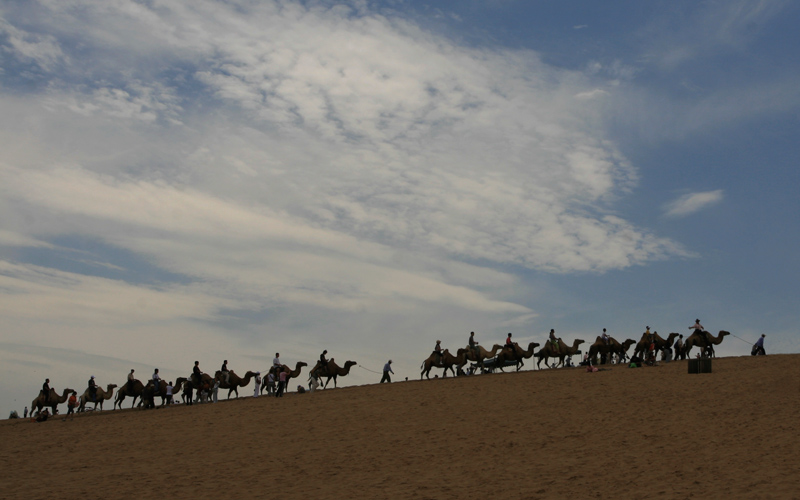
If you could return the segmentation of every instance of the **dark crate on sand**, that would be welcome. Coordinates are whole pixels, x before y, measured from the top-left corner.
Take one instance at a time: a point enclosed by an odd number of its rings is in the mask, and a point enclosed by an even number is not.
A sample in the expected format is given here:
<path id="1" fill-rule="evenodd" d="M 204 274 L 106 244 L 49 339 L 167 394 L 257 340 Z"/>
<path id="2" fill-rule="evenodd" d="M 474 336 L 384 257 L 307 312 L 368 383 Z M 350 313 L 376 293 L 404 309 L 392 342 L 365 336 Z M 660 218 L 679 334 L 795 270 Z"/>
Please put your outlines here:
<path id="1" fill-rule="evenodd" d="M 697 358 L 695 359 L 689 359 L 688 368 L 688 374 L 705 373 L 712 373 L 712 358 Z"/>

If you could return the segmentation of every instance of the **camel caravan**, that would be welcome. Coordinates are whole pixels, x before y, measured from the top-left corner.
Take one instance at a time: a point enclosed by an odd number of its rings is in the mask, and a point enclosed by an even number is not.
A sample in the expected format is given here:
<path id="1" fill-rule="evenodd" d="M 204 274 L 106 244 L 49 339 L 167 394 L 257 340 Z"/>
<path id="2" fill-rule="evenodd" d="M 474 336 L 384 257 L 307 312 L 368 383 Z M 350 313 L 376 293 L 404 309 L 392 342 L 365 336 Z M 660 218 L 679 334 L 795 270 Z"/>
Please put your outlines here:
<path id="1" fill-rule="evenodd" d="M 699 350 L 698 356 L 715 357 L 714 346 L 719 345 L 729 332 L 722 330 L 716 336 L 705 330 L 698 320 L 690 329 L 694 331 L 684 340 L 683 334 L 671 333 L 664 338 L 648 326 L 639 340 L 627 339 L 621 342 L 607 334 L 605 329 L 589 347 L 586 353 L 581 353 L 580 346 L 586 342 L 581 339 L 574 339 L 570 346 L 552 331 L 544 343 L 530 342 L 525 348 L 513 340 L 510 332 L 504 344 L 495 344 L 488 350 L 477 342 L 472 331 L 465 347 L 456 349 L 455 354 L 444 348 L 438 339 L 433 351 L 421 364 L 420 378 L 430 379 L 430 373 L 435 368 L 443 369 L 441 377 L 490 373 L 510 367 L 519 372 L 525 365 L 525 361 L 536 357 L 536 369 L 541 369 L 542 361 L 547 368 L 572 367 L 572 357 L 583 354 L 582 366 L 611 363 L 654 364 L 659 355 L 662 361 L 687 359 L 695 347 Z M 246 371 L 242 377 L 227 368 L 227 359 L 213 376 L 201 371 L 197 360 L 189 377 L 178 377 L 174 384 L 161 379 L 157 368 L 149 381 L 137 380 L 133 368 L 122 385 L 109 384 L 104 388 L 97 385 L 93 375 L 89 381 L 87 389 L 77 399 L 77 391 L 65 388 L 61 394 L 50 387 L 48 378 L 31 405 L 31 416 L 47 408 L 52 415 L 58 414 L 57 406 L 69 401 L 69 412 L 102 410 L 105 401 L 113 399 L 112 410 L 121 409 L 126 398 L 131 398 L 131 407 L 156 408 L 156 398 L 160 398 L 159 408 L 175 403 L 174 398 L 179 395 L 182 402 L 188 405 L 210 401 L 217 402 L 219 389 L 228 390 L 227 398 L 239 398 L 239 389 L 247 388 L 253 380 L 253 397 L 261 396 L 266 388 L 268 396 L 281 397 L 288 389 L 292 380 L 299 378 L 307 363 L 299 361 L 292 367 L 281 363 L 277 352 L 273 364 L 263 377 L 259 371 Z M 342 367 L 332 358 L 328 360 L 325 350 L 308 374 L 308 388 L 313 392 L 320 384 L 324 390 L 332 380 L 337 388 L 337 379 L 348 375 L 356 362 L 347 360 Z M 763 354 L 763 334 L 752 350 L 754 354 Z M 297 392 L 306 392 L 301 384 Z M 632 346 L 633 355 L 627 355 Z"/>
<path id="2" fill-rule="evenodd" d="M 567 344 L 551 330 L 550 337 L 537 352 L 540 343 L 530 342 L 526 350 L 513 340 L 510 332 L 505 344 L 494 344 L 489 351 L 475 341 L 472 331 L 466 348 L 458 348 L 455 355 L 443 348 L 438 340 L 431 354 L 422 362 L 420 378 L 430 379 L 430 373 L 433 368 L 441 368 L 444 379 L 449 373 L 454 376 L 481 373 L 491 373 L 511 366 L 518 372 L 524 365 L 524 361 L 532 357 L 537 358 L 536 368 L 541 369 L 542 362 L 549 368 L 555 368 L 573 366 L 571 357 L 583 354 L 579 349 L 584 340 L 575 338 L 571 346 Z M 659 356 L 662 361 L 687 359 L 693 348 L 698 347 L 701 357 L 715 357 L 714 346 L 720 344 L 725 336 L 730 335 L 727 331 L 720 331 L 716 336 L 704 330 L 698 321 L 690 329 L 695 330 L 684 342 L 682 333 L 670 333 L 666 339 L 648 327 L 639 340 L 627 339 L 621 342 L 606 333 L 605 329 L 589 347 L 580 365 L 590 365 L 632 362 L 638 366 L 654 364 Z M 628 352 L 635 345 L 633 356 L 629 356 Z"/>
<path id="3" fill-rule="evenodd" d="M 201 371 L 197 361 L 190 376 L 177 378 L 174 383 L 161 379 L 157 368 L 150 380 L 142 381 L 135 377 L 135 370 L 131 370 L 126 381 L 122 385 L 109 384 L 104 388 L 97 385 L 94 375 L 91 377 L 84 392 L 77 398 L 77 392 L 69 388 L 63 390 L 62 394 L 49 387 L 49 378 L 45 382 L 42 389 L 31 404 L 31 416 L 38 414 L 44 409 L 48 409 L 50 415 L 58 414 L 58 405 L 71 401 L 70 395 L 75 395 L 75 405 L 70 404 L 70 413 L 74 411 L 80 412 L 102 410 L 106 401 L 113 400 L 112 410 L 122 409 L 126 398 L 130 398 L 131 402 L 130 408 L 155 408 L 177 403 L 178 394 L 182 403 L 189 405 L 210 400 L 217 401 L 217 394 L 220 389 L 228 391 L 227 398 L 239 398 L 239 390 L 246 387 L 254 381 L 254 397 L 259 397 L 266 388 L 269 396 L 288 391 L 290 381 L 300 376 L 302 369 L 308 365 L 304 362 L 297 362 L 294 368 L 280 363 L 277 352 L 276 357 L 266 376 L 262 378 L 260 371 L 247 371 L 242 377 L 227 368 L 227 359 L 223 364 L 221 369 L 216 371 L 213 376 Z M 337 378 L 348 375 L 355 362 L 349 360 L 341 368 L 332 360 L 317 364 L 312 371 L 314 381 L 326 378 L 324 389 L 332 378 L 335 388 Z M 156 403 L 156 398 L 160 398 L 160 405 Z M 271 381 L 275 382 L 275 386 L 270 386 Z"/>

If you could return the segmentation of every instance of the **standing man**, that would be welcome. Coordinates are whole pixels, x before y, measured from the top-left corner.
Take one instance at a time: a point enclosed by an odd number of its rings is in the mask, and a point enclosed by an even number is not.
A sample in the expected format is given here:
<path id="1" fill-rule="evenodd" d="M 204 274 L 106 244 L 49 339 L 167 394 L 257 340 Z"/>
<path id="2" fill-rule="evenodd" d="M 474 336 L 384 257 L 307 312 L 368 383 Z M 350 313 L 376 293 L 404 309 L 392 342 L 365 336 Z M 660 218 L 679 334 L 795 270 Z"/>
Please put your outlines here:
<path id="1" fill-rule="evenodd" d="M 267 377 L 267 388 L 268 396 L 275 396 L 276 392 L 276 388 L 275 375 L 273 370 L 270 370 Z"/>
<path id="2" fill-rule="evenodd" d="M 230 373 L 227 367 L 228 360 L 224 360 L 224 361 L 221 368 L 221 372 L 222 376 L 224 379 L 226 384 L 229 385 L 229 381 Z"/>
<path id="3" fill-rule="evenodd" d="M 762 334 L 760 338 L 755 343 L 751 354 L 754 355 L 765 355 L 764 342 L 765 338 L 765 334 Z"/>
<path id="4" fill-rule="evenodd" d="M 169 381 L 166 387 L 166 403 L 167 405 L 171 405 L 173 401 L 173 385 L 172 381 Z"/>
<path id="5" fill-rule="evenodd" d="M 27 406 L 25 406 L 24 409 L 24 417 L 22 418 L 27 418 L 28 414 L 29 411 Z"/>
<path id="6" fill-rule="evenodd" d="M 261 383 L 262 380 L 260 376 L 260 372 L 256 372 L 255 381 L 254 394 L 254 398 L 259 396 Z"/>
<path id="7" fill-rule="evenodd" d="M 220 380 L 216 379 L 214 385 L 212 389 L 212 399 L 213 403 L 217 403 L 218 401 L 218 391 L 220 384 Z"/>
<path id="8" fill-rule="evenodd" d="M 277 390 L 276 397 L 282 397 L 285 390 L 286 384 L 286 378 L 287 374 L 285 371 L 281 371 L 279 375 L 278 389 Z"/>
<path id="9" fill-rule="evenodd" d="M 685 359 L 685 355 L 683 352 L 683 336 L 681 333 L 678 338 L 674 343 L 675 357 L 676 360 L 681 359 Z"/>
<path id="10" fill-rule="evenodd" d="M 391 383 L 391 379 L 389 373 L 393 373 L 393 371 L 391 367 L 392 361 L 393 360 L 389 360 L 385 365 L 383 369 L 383 376 L 380 382 L 381 384 L 385 381 L 389 383 Z"/>

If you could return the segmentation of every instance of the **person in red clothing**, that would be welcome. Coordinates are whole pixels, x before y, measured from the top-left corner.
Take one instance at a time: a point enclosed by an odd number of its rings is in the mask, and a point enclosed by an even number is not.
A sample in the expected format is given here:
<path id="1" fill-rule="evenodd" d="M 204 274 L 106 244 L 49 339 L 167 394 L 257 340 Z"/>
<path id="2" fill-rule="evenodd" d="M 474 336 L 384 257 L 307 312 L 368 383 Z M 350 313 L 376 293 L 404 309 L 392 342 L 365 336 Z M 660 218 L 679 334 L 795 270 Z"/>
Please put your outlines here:
<path id="1" fill-rule="evenodd" d="M 68 410 L 67 415 L 72 414 L 74 413 L 74 409 L 77 405 L 77 392 L 73 391 L 70 396 L 68 400 Z"/>

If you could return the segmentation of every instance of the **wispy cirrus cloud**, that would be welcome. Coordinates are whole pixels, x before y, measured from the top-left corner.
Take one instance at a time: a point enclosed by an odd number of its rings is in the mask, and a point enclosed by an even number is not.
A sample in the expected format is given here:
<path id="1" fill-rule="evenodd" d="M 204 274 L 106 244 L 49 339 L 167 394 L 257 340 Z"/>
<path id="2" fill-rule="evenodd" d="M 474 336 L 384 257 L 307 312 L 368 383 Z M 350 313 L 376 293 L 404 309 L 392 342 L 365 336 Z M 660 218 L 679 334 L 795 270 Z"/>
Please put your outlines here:
<path id="1" fill-rule="evenodd" d="M 664 205 L 663 209 L 666 216 L 673 217 L 682 217 L 699 211 L 705 208 L 716 204 L 722 201 L 723 197 L 723 190 L 715 190 L 713 191 L 689 193 L 681 196 L 675 200 Z"/>
<path id="2" fill-rule="evenodd" d="M 0 292 L 12 297 L 2 314 L 12 336 L 36 322 L 38 344 L 66 346 L 57 324 L 60 314 L 71 321 L 69 343 L 83 343 L 103 355 L 108 348 L 98 341 L 107 328 L 137 356 L 146 356 L 150 345 L 131 340 L 169 332 L 170 347 L 189 341 L 193 357 L 237 348 L 232 339 L 246 339 L 246 351 L 267 345 L 299 357 L 322 342 L 334 342 L 344 350 L 364 352 L 376 336 L 402 353 L 432 330 L 454 331 L 470 325 L 526 325 L 538 315 L 527 302 L 526 285 L 513 270 L 553 273 L 603 273 L 685 253 L 679 245 L 629 221 L 615 211 L 615 203 L 637 185 L 637 171 L 597 124 L 610 90 L 599 89 L 596 77 L 547 65 L 532 51 L 466 47 L 420 28 L 394 12 L 326 3 L 177 1 L 157 5 L 132 1 L 78 0 L 26 2 L 4 6 L 3 16 L 15 39 L 47 43 L 39 48 L 40 71 L 27 76 L 37 85 L 0 93 L 0 237 L 19 252 L 35 248 L 49 254 L 3 252 Z M 96 247 L 85 270 L 63 269 L 57 257 L 74 241 Z M 131 254 L 163 274 L 147 280 L 132 280 Z M 2 50 L 16 58 L 31 57 L 33 48 L 6 38 Z M 51 311 L 37 322 L 37 311 Z"/>

